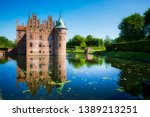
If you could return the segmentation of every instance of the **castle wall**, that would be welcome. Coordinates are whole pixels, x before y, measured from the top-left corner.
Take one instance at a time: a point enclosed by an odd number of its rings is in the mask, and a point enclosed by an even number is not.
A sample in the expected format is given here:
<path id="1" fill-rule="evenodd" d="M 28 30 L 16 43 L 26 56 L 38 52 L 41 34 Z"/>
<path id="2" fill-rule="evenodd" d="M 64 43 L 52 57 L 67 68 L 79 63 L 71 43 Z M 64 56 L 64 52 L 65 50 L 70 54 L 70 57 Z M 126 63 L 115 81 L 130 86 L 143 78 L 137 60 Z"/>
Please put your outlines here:
<path id="1" fill-rule="evenodd" d="M 65 29 L 54 29 L 54 55 L 66 55 L 66 36 L 67 30 Z"/>
<path id="2" fill-rule="evenodd" d="M 25 55 L 26 53 L 26 30 L 17 30 L 17 38 L 16 42 L 17 46 L 17 54 L 21 55 Z"/>
<path id="3" fill-rule="evenodd" d="M 37 31 L 37 32 L 35 31 L 31 32 L 33 31 L 29 32 L 31 31 L 27 31 L 27 39 L 26 48 L 27 46 L 26 53 L 27 51 L 26 55 L 49 55 L 49 43 L 48 39 L 49 33 L 47 32 L 41 32 Z"/>

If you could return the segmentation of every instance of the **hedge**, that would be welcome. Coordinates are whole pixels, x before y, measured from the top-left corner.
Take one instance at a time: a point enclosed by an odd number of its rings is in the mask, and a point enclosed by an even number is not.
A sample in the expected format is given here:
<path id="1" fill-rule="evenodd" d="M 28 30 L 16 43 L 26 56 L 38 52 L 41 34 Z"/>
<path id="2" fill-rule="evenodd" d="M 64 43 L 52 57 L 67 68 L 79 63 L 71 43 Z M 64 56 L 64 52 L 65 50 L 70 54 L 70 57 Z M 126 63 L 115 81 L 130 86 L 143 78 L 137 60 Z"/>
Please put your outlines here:
<path id="1" fill-rule="evenodd" d="M 144 41 L 133 42 L 127 43 L 117 44 L 113 44 L 105 48 L 109 51 L 126 51 L 141 52 L 150 52 L 150 40 L 148 40 Z"/>

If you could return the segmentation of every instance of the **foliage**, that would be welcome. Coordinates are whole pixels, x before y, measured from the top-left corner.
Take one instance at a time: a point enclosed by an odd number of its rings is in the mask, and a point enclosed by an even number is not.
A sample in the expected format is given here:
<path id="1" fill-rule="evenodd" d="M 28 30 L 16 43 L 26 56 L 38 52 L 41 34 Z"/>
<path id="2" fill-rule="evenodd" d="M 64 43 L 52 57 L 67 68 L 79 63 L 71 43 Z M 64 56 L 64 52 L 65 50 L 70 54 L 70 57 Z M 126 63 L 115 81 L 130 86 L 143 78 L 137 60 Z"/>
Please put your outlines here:
<path id="1" fill-rule="evenodd" d="M 146 62 L 150 62 L 150 54 L 149 53 L 141 52 L 133 52 L 125 51 L 127 52 L 119 51 L 100 51 L 102 52 L 97 52 L 93 53 L 93 54 L 105 56 L 113 58 L 130 59 L 128 60 L 137 60 Z"/>
<path id="2" fill-rule="evenodd" d="M 71 40 L 70 38 L 68 42 L 67 43 L 67 48 L 76 48 L 77 46 L 82 47 L 100 47 L 104 46 L 103 40 L 99 38 L 95 38 L 90 35 L 89 34 L 86 38 L 84 37 L 79 35 L 75 35 Z"/>
<path id="3" fill-rule="evenodd" d="M 94 38 L 90 35 L 89 34 L 86 38 L 85 42 L 87 47 L 91 47 L 95 46 L 98 47 L 103 46 L 103 40 L 99 38 Z"/>
<path id="4" fill-rule="evenodd" d="M 110 46 L 112 42 L 111 43 L 111 38 L 108 36 L 107 35 L 104 41 L 104 45 L 107 47 Z"/>
<path id="5" fill-rule="evenodd" d="M 15 47 L 15 43 L 7 39 L 6 37 L 0 36 L 0 48 L 14 48 Z"/>
<path id="6" fill-rule="evenodd" d="M 145 34 L 147 37 L 147 39 L 150 39 L 150 7 L 144 14 L 144 28 Z"/>
<path id="7" fill-rule="evenodd" d="M 121 30 L 120 35 L 120 39 L 123 40 L 124 40 L 128 42 L 132 41 L 136 41 L 140 40 L 144 38 L 144 29 L 143 31 L 144 23 L 144 19 L 140 14 L 136 13 L 123 19 L 119 25 L 119 29 Z"/>
<path id="8" fill-rule="evenodd" d="M 150 52 L 150 41 L 148 40 L 142 40 L 144 41 L 139 41 L 126 43 L 114 44 L 113 44 L 109 47 L 107 47 L 107 50 L 110 51 L 128 51 L 143 52 Z"/>
<path id="9" fill-rule="evenodd" d="M 84 47 L 86 46 L 85 42 L 85 38 L 79 35 L 75 35 L 72 40 L 71 38 L 67 43 L 67 47 L 70 48 L 68 47 L 73 47 L 77 46 Z"/>

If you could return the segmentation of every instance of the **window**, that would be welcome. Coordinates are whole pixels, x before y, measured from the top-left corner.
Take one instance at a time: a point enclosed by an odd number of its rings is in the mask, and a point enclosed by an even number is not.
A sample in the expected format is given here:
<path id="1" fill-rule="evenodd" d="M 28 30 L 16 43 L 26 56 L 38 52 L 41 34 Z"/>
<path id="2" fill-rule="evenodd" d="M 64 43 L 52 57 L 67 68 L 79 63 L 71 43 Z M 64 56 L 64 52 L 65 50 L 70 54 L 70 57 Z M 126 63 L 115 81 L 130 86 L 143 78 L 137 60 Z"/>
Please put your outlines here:
<path id="1" fill-rule="evenodd" d="M 51 51 L 48 52 L 51 53 Z"/>
<path id="2" fill-rule="evenodd" d="M 61 47 L 61 44 L 59 42 L 59 47 Z"/>
<path id="3" fill-rule="evenodd" d="M 40 74 L 41 77 L 42 75 L 42 71 L 41 70 L 39 74 Z"/>
<path id="4" fill-rule="evenodd" d="M 30 53 L 33 53 L 33 51 L 30 51 Z"/>
<path id="5" fill-rule="evenodd" d="M 40 70 L 42 68 L 42 64 L 40 64 L 39 66 Z"/>
<path id="6" fill-rule="evenodd" d="M 41 44 L 40 42 L 39 47 L 42 47 L 42 43 Z"/>
<path id="7" fill-rule="evenodd" d="M 51 47 L 51 45 L 48 46 Z"/>
<path id="8" fill-rule="evenodd" d="M 41 36 L 40 34 L 39 39 L 42 40 L 42 35 Z"/>
<path id="9" fill-rule="evenodd" d="M 33 66 L 34 65 L 30 64 L 30 68 L 33 68 Z"/>
<path id="10" fill-rule="evenodd" d="M 30 43 L 30 47 L 33 47 L 33 43 Z"/>
<path id="11" fill-rule="evenodd" d="M 41 50 L 38 52 L 41 53 Z"/>

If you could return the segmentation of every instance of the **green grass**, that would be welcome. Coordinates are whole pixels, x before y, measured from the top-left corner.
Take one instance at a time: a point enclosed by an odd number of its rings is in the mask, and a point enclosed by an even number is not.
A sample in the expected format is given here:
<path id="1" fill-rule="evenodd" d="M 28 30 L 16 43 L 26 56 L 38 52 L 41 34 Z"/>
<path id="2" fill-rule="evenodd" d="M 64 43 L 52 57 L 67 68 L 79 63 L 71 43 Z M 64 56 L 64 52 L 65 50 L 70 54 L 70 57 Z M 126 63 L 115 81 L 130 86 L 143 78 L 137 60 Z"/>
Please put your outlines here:
<path id="1" fill-rule="evenodd" d="M 84 49 L 77 47 L 79 48 L 73 49 L 67 49 L 67 53 L 82 53 L 83 54 L 84 53 Z M 89 53 L 91 54 L 98 51 L 105 51 L 107 49 L 104 47 L 91 47 L 93 50 Z"/>

